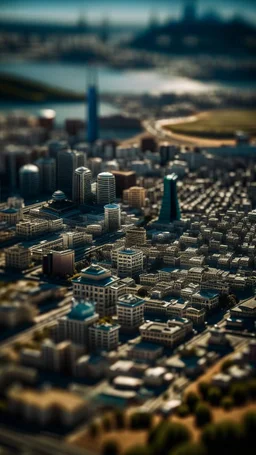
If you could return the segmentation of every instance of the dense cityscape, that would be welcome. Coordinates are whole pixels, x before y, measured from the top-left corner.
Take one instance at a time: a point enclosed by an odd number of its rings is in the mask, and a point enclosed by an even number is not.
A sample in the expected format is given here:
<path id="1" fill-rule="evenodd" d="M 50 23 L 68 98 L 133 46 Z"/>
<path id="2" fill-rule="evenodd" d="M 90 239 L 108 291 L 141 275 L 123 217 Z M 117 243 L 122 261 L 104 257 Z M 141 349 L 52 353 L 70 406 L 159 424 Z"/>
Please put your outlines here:
<path id="1" fill-rule="evenodd" d="M 91 61 L 84 74 L 85 92 L 76 96 L 84 110 L 84 118 L 63 114 L 65 118 L 61 124 L 51 101 L 66 94 L 47 92 L 44 85 L 18 86 L 10 92 L 7 84 L 26 84 L 1 73 L 4 103 L 26 97 L 41 108 L 35 114 L 27 104 L 24 109 L 6 109 L 7 104 L 0 104 L 0 395 L 0 453 L 4 455 L 18 454 L 115 455 L 236 455 L 250 452 L 255 443 L 256 412 L 256 132 L 255 91 L 222 88 L 190 93 L 108 93 L 101 89 L 102 68 Z M 147 50 L 125 49 L 124 55 L 114 53 L 110 43 L 108 59 L 112 65 L 162 67 L 171 64 L 168 56 L 156 53 L 153 35 L 160 26 L 153 23 L 134 40 L 140 49 L 146 39 Z M 8 22 L 2 32 L 0 43 L 5 52 L 32 58 L 42 53 L 47 59 L 62 46 L 60 37 L 52 39 L 48 29 L 43 39 L 16 40 Z M 84 38 L 91 51 L 105 55 L 107 25 L 104 21 L 99 30 L 90 29 L 90 39 Z M 196 1 L 185 1 L 182 23 L 193 28 L 197 20 Z M 62 49 L 66 52 L 80 46 L 82 41 L 68 38 Z M 109 115 L 101 115 L 102 102 L 111 103 L 118 109 Z M 42 110 L 40 92 L 48 97 Z M 79 27 L 83 29 L 89 26 L 80 20 Z M 221 19 L 210 17 L 216 26 Z M 187 65 L 195 58 L 189 54 Z"/>

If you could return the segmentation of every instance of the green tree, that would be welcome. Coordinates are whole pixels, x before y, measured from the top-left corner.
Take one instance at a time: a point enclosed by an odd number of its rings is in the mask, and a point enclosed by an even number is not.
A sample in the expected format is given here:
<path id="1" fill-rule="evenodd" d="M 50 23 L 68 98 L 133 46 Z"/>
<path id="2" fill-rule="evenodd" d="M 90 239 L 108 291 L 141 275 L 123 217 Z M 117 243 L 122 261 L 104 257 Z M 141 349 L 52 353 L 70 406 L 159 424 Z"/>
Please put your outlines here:
<path id="1" fill-rule="evenodd" d="M 252 447 L 255 445 L 256 425 L 256 411 L 248 411 L 244 416 L 243 421 L 243 425 L 246 443 L 248 444 L 248 446 Z"/>
<path id="2" fill-rule="evenodd" d="M 190 412 L 188 405 L 185 403 L 182 404 L 178 407 L 177 412 L 176 410 L 178 416 L 182 418 L 187 416 L 191 413 Z"/>
<path id="3" fill-rule="evenodd" d="M 234 406 L 234 401 L 232 397 L 228 396 L 224 397 L 223 397 L 220 404 L 221 404 L 222 407 L 227 411 L 231 410 Z"/>
<path id="4" fill-rule="evenodd" d="M 102 455 L 119 455 L 120 452 L 119 447 L 116 441 L 114 440 L 107 440 L 103 446 L 102 451 Z"/>
<path id="5" fill-rule="evenodd" d="M 130 417 L 130 427 L 133 429 L 147 429 L 151 427 L 152 421 L 152 414 L 151 414 L 147 412 L 134 412 Z"/>
<path id="6" fill-rule="evenodd" d="M 112 426 L 112 424 L 111 420 L 109 416 L 104 416 L 102 420 L 102 424 L 105 431 L 110 431 Z"/>
<path id="7" fill-rule="evenodd" d="M 159 424 L 153 434 L 149 435 L 150 447 L 151 451 L 153 455 L 166 455 L 166 452 L 170 451 L 177 447 L 183 443 L 189 442 L 191 436 L 189 430 L 183 425 L 179 423 L 175 422 L 166 422 Z"/>
<path id="8" fill-rule="evenodd" d="M 246 402 L 248 398 L 248 386 L 245 384 L 234 384 L 231 388 L 231 395 L 234 401 L 235 405 L 240 406 L 244 405 Z"/>
<path id="9" fill-rule="evenodd" d="M 206 449 L 202 443 L 185 443 L 187 444 L 183 444 L 177 448 L 173 451 L 169 452 L 169 455 L 207 455 Z"/>
<path id="10" fill-rule="evenodd" d="M 149 448 L 147 446 L 137 445 L 128 449 L 125 453 L 125 455 L 149 455 Z"/>
<path id="11" fill-rule="evenodd" d="M 195 393 L 193 392 L 189 392 L 186 397 L 186 404 L 187 404 L 189 408 L 192 413 L 194 412 L 197 405 L 200 400 L 199 396 Z"/>
<path id="12" fill-rule="evenodd" d="M 208 395 L 209 388 L 211 387 L 211 384 L 207 382 L 203 381 L 199 383 L 198 388 L 199 391 L 203 399 L 206 400 L 206 399 Z"/>
<path id="13" fill-rule="evenodd" d="M 252 400 L 256 400 L 256 379 L 253 379 L 248 382 L 248 387 L 249 395 Z"/>
<path id="14" fill-rule="evenodd" d="M 197 404 L 195 411 L 195 420 L 196 424 L 198 427 L 202 427 L 207 424 L 211 422 L 212 418 L 212 414 L 210 409 L 208 405 L 205 403 L 202 402 Z"/>
<path id="15" fill-rule="evenodd" d="M 234 422 L 230 421 L 225 421 L 214 424 L 207 425 L 202 434 L 202 440 L 207 450 L 207 455 L 225 454 L 240 455 L 243 451 L 243 444 L 244 440 L 243 435 L 242 426 Z"/>
<path id="16" fill-rule="evenodd" d="M 222 395 L 221 390 L 217 387 L 213 386 L 209 388 L 207 395 L 207 401 L 209 401 L 212 406 L 219 406 L 221 399 Z"/>

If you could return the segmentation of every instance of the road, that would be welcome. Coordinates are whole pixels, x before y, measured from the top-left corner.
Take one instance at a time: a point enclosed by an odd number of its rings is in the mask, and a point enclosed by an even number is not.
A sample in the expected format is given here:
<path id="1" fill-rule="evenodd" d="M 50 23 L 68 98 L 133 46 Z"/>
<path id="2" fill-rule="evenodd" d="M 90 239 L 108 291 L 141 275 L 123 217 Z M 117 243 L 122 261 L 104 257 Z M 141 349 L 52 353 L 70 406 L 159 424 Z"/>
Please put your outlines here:
<path id="1" fill-rule="evenodd" d="M 51 311 L 43 315 L 41 315 L 35 318 L 36 324 L 29 328 L 5 340 L 0 343 L 0 350 L 4 348 L 12 346 L 15 343 L 31 337 L 33 333 L 47 326 L 51 322 L 67 314 L 70 309 L 71 305 L 71 298 L 72 294 L 70 291 L 63 300 L 58 304 L 59 308 Z"/>
<path id="2" fill-rule="evenodd" d="M 86 449 L 81 449 L 72 446 L 63 442 L 63 440 L 47 437 L 40 435 L 29 435 L 24 433 L 20 434 L 4 427 L 0 427 L 0 445 L 12 450 L 16 454 L 21 454 L 25 452 L 40 455 L 96 455 Z"/>

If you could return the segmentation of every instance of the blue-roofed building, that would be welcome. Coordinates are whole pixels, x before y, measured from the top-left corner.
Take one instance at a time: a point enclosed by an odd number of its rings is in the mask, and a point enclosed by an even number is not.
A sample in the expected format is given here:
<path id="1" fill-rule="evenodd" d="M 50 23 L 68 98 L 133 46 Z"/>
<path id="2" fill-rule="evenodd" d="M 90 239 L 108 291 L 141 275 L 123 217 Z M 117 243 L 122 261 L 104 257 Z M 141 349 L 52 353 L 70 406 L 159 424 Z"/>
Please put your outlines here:
<path id="1" fill-rule="evenodd" d="M 8 208 L 1 209 L 0 212 L 0 221 L 2 221 L 6 222 L 10 225 L 15 225 L 22 217 L 22 209 L 20 210 L 13 207 L 6 207 Z"/>
<path id="2" fill-rule="evenodd" d="M 117 311 L 118 321 L 121 326 L 122 330 L 134 330 L 144 323 L 144 300 L 136 295 L 126 294 L 118 298 L 117 307 Z"/>
<path id="3" fill-rule="evenodd" d="M 211 310 L 217 307 L 219 303 L 219 293 L 213 290 L 200 290 L 192 295 L 191 298 L 191 302 L 192 304 L 196 304 L 201 307 L 207 308 Z"/>
<path id="4" fill-rule="evenodd" d="M 89 328 L 89 340 L 90 348 L 94 350 L 104 350 L 108 351 L 117 349 L 119 341 L 119 330 L 120 326 L 118 324 L 114 324 L 105 322 L 100 323 L 95 323 L 95 324 Z"/>
<path id="5" fill-rule="evenodd" d="M 81 271 L 81 275 L 73 280 L 73 294 L 75 298 L 90 300 L 96 302 L 97 311 L 101 317 L 107 316 L 115 314 L 117 298 L 125 292 L 125 284 L 121 282 L 120 278 L 111 275 L 111 271 L 97 265 L 93 264 Z"/>
<path id="6" fill-rule="evenodd" d="M 82 299 L 78 300 L 73 299 L 73 303 L 71 311 L 65 316 L 60 319 L 57 329 L 57 337 L 60 341 L 63 340 L 71 340 L 75 344 L 80 345 L 85 347 L 88 346 L 89 348 L 89 333 L 88 331 L 90 326 L 99 320 L 99 316 L 96 312 L 94 303 Z"/>

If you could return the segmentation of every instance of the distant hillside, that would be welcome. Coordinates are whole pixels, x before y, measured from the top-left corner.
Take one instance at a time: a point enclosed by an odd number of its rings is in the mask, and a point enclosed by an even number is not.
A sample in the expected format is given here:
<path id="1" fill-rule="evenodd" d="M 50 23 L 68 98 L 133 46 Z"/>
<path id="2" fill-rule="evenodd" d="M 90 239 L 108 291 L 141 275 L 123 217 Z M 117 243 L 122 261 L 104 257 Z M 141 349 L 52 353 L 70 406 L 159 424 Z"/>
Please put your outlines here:
<path id="1" fill-rule="evenodd" d="M 132 47 L 139 49 L 162 52 L 174 55 L 188 55 L 199 54 L 218 55 L 251 56 L 256 56 L 256 28 L 252 25 L 238 18 L 228 22 L 209 20 L 200 20 L 192 22 L 171 22 L 161 26 L 153 26 L 137 36 L 131 43 Z"/>
<path id="2" fill-rule="evenodd" d="M 18 101 L 34 103 L 33 102 L 39 103 L 49 101 L 69 101 L 80 100 L 84 99 L 84 95 L 70 91 L 48 86 L 48 85 L 14 76 L 9 74 L 4 73 L 0 74 L 0 101 Z"/>

